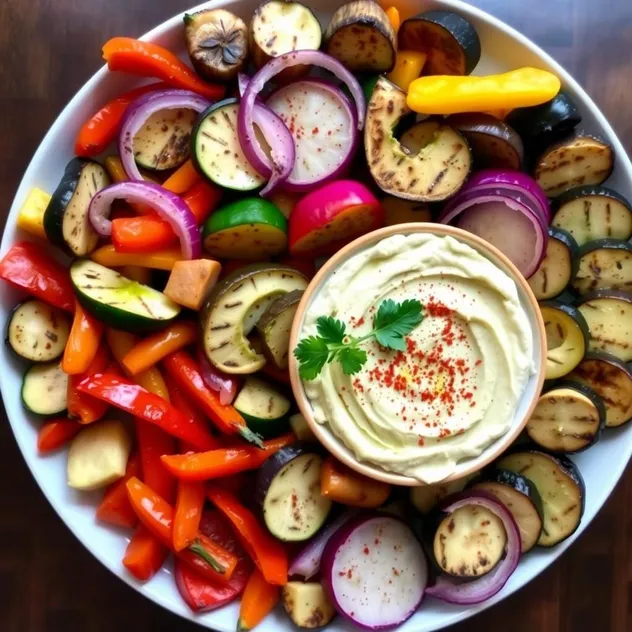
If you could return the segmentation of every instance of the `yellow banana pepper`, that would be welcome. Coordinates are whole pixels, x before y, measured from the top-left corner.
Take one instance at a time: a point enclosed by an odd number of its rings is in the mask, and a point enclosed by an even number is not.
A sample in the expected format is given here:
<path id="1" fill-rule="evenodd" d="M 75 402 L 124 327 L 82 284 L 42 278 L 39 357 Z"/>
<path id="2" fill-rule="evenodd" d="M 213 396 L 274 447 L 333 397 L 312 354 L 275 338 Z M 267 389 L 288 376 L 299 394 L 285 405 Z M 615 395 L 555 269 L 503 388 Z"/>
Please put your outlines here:
<path id="1" fill-rule="evenodd" d="M 91 253 L 90 258 L 97 263 L 107 267 L 136 266 L 155 269 L 171 270 L 176 262 L 182 260 L 182 255 L 179 249 L 169 249 L 147 253 L 120 253 L 116 251 L 113 245 L 104 245 Z"/>
<path id="2" fill-rule="evenodd" d="M 427 54 L 417 51 L 402 50 L 397 52 L 395 65 L 392 71 L 387 75 L 387 79 L 404 91 L 408 91 L 410 84 L 419 77 L 427 58 Z"/>
<path id="3" fill-rule="evenodd" d="M 560 80 L 551 73 L 543 70 L 526 67 L 498 75 L 482 76 L 427 76 L 414 80 L 409 86 L 407 104 L 415 112 L 427 114 L 446 115 L 464 112 L 481 112 L 499 109 L 510 109 L 534 106 L 547 102 L 556 96 L 561 86 Z"/>
<path id="4" fill-rule="evenodd" d="M 18 215 L 17 226 L 32 235 L 46 239 L 43 223 L 43 219 L 45 211 L 51 199 L 51 195 L 40 189 L 34 188 L 29 193 Z"/>

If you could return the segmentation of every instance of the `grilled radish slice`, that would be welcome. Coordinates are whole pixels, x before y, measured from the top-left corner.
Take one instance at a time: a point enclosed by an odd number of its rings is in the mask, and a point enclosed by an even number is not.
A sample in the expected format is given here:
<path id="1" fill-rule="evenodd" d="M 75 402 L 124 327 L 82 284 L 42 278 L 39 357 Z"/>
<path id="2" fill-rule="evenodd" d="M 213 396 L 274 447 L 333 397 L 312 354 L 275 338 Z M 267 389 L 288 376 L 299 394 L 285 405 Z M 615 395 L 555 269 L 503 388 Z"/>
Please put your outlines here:
<path id="1" fill-rule="evenodd" d="M 248 56 L 248 35 L 246 25 L 242 19 L 227 10 L 221 9 L 209 9 L 190 14 L 184 14 L 185 36 L 187 50 L 192 63 L 198 74 L 210 80 L 223 81 L 228 81 L 235 78 L 244 67 Z"/>
<path id="2" fill-rule="evenodd" d="M 325 33 L 325 51 L 340 61 L 352 72 L 373 72 L 378 73 L 389 72 L 395 66 L 396 48 L 396 33 L 384 10 L 374 0 L 353 0 L 337 8 Z"/>
<path id="3" fill-rule="evenodd" d="M 579 383 L 566 382 L 541 395 L 526 427 L 526 431 L 530 439 L 539 446 L 552 453 L 568 454 L 580 451 L 589 447 L 598 439 L 601 429 L 605 422 L 605 408 L 601 399 L 593 390 Z"/>
<path id="4" fill-rule="evenodd" d="M 467 75 L 471 73 L 480 60 L 481 52 L 480 40 L 474 26 L 458 14 L 448 11 L 430 11 L 418 15 L 403 22 L 398 33 L 398 49 L 403 50 L 416 50 L 426 54 L 427 58 L 424 68 L 424 75 Z"/>
<path id="5" fill-rule="evenodd" d="M 111 184 L 110 178 L 104 167 L 97 162 L 80 158 L 74 158 L 67 165 L 63 176 L 44 213 L 43 224 L 48 241 L 75 256 L 85 256 L 97 247 L 99 238 L 89 219 L 89 206 L 91 200 L 97 192 Z"/>
<path id="6" fill-rule="evenodd" d="M 233 404 L 245 419 L 248 426 L 251 430 L 265 438 L 277 437 L 288 429 L 288 417 L 291 407 L 290 400 L 273 387 L 264 381 L 254 377 L 246 378 L 244 385 Z"/>
<path id="7" fill-rule="evenodd" d="M 284 541 L 305 541 L 312 537 L 323 525 L 331 508 L 331 501 L 320 494 L 320 474 L 323 461 L 321 456 L 312 451 L 308 444 L 295 443 L 278 451 L 266 461 L 259 471 L 257 481 L 257 498 L 262 508 L 265 523 L 269 531 L 276 537 Z"/>
<path id="8" fill-rule="evenodd" d="M 542 533 L 538 541 L 539 546 L 551 547 L 567 538 L 575 532 L 579 525 L 584 511 L 585 501 L 585 484 L 577 467 L 569 460 L 563 457 L 550 455 L 534 450 L 513 453 L 497 461 L 496 467 L 518 473 L 530 480 L 536 487 L 542 499 L 544 517 Z"/>
<path id="9" fill-rule="evenodd" d="M 47 416 L 58 415 L 67 409 L 68 375 L 61 369 L 61 360 L 53 362 L 33 365 L 24 376 L 21 395 L 23 404 L 29 411 L 38 415 Z"/>
<path id="10" fill-rule="evenodd" d="M 297 581 L 291 581 L 282 587 L 282 601 L 285 611 L 296 626 L 303 629 L 309 629 L 320 628 L 327 625 L 334 619 L 336 612 L 323 588 L 321 582 L 313 582 L 305 583 Z"/>
<path id="11" fill-rule="evenodd" d="M 297 413 L 289 417 L 289 424 L 293 432 L 299 441 L 316 441 L 316 437 L 311 430 L 304 416 L 300 413 Z"/>
<path id="12" fill-rule="evenodd" d="M 571 285 L 580 295 L 597 290 L 607 289 L 632 291 L 632 244 L 624 240 L 606 239 L 601 239 L 586 243 L 581 247 L 575 261 L 576 273 Z"/>
<path id="13" fill-rule="evenodd" d="M 11 349 L 20 357 L 32 362 L 50 362 L 60 357 L 64 352 L 70 329 L 70 324 L 66 313 L 41 301 L 34 299 L 29 299 L 16 307 L 10 318 L 7 334 L 7 342 Z"/>
<path id="14" fill-rule="evenodd" d="M 559 196 L 553 204 L 555 210 L 552 225 L 567 230 L 575 239 L 580 246 L 592 240 L 610 238 L 626 240 L 632 236 L 632 205 L 629 201 L 614 190 L 601 186 L 582 186 L 571 189 Z"/>
<path id="15" fill-rule="evenodd" d="M 201 115 L 193 131 L 192 154 L 193 163 L 201 174 L 212 182 L 222 187 L 239 191 L 250 191 L 261 187 L 267 181 L 252 166 L 245 157 L 238 138 L 237 123 L 239 104 L 238 99 L 228 99 L 212 105 Z"/>
<path id="16" fill-rule="evenodd" d="M 473 485 L 471 489 L 484 491 L 496 497 L 512 514 L 520 532 L 521 542 L 521 553 L 526 553 L 536 545 L 541 535 L 543 526 L 543 503 L 537 488 L 530 480 L 519 474 L 505 470 L 497 469 L 489 472 L 486 476 L 486 480 Z"/>
<path id="17" fill-rule="evenodd" d="M 624 292 L 601 290 L 584 296 L 578 308 L 588 324 L 590 336 L 589 351 L 602 351 L 614 355 L 624 362 L 630 362 L 632 358 L 632 295 Z"/>
<path id="18" fill-rule="evenodd" d="M 302 296 L 303 292 L 299 290 L 295 290 L 276 299 L 265 312 L 257 324 L 257 329 L 260 333 L 266 354 L 279 369 L 284 369 L 288 368 L 289 344 L 290 334 L 295 314 Z"/>
<path id="19" fill-rule="evenodd" d="M 432 216 L 428 205 L 424 203 L 405 200 L 392 196 L 386 196 L 381 202 L 385 212 L 385 225 L 390 226 L 404 223 L 417 222 L 431 222 Z"/>
<path id="20" fill-rule="evenodd" d="M 547 352 L 546 379 L 557 379 L 567 374 L 575 368 L 583 358 L 588 345 L 589 337 L 589 327 L 581 312 L 575 308 L 557 301 L 546 301 L 540 307 L 545 326 L 547 341 Z"/>
<path id="21" fill-rule="evenodd" d="M 489 114 L 481 113 L 465 113 L 448 116 L 445 122 L 463 135 L 468 142 L 471 150 L 475 168 L 480 169 L 486 168 L 521 169 L 524 157 L 524 151 L 522 139 L 507 123 Z"/>
<path id="22" fill-rule="evenodd" d="M 410 112 L 407 106 L 405 93 L 380 76 L 370 99 L 365 129 L 365 152 L 371 173 L 378 186 L 387 193 L 405 199 L 424 202 L 441 201 L 451 196 L 461 188 L 471 168 L 471 157 L 467 143 L 461 135 L 450 127 L 434 120 L 426 121 L 416 125 L 414 134 L 424 145 L 414 155 L 393 136 L 393 130 L 401 118 Z"/>
<path id="23" fill-rule="evenodd" d="M 281 0 L 271 0 L 259 6 L 254 12 L 249 31 L 249 39 L 252 58 L 256 67 L 260 68 L 273 58 L 295 50 L 318 50 L 321 44 L 322 34 L 320 23 L 312 11 L 301 3 Z M 306 68 L 298 67 L 283 75 L 282 79 L 296 78 L 305 72 Z"/>
<path id="24" fill-rule="evenodd" d="M 225 372 L 233 374 L 247 374 L 256 372 L 263 367 L 266 362 L 265 356 L 254 349 L 246 337 L 272 302 L 281 295 L 294 290 L 305 290 L 309 281 L 296 270 L 288 266 L 277 264 L 252 264 L 237 270 L 215 286 L 209 297 L 203 318 L 203 344 L 208 358 L 214 366 Z"/>
<path id="25" fill-rule="evenodd" d="M 160 292 L 124 277 L 116 271 L 89 260 L 78 260 L 71 266 L 70 275 L 77 298 L 83 307 L 100 321 L 115 328 L 127 331 L 147 331 L 163 328 L 179 315 L 180 307 Z"/>
<path id="26" fill-rule="evenodd" d="M 539 185 L 549 197 L 558 196 L 569 188 L 586 185 L 600 185 L 609 177 L 614 167 L 614 152 L 610 145 L 596 138 L 585 135 L 580 135 L 549 147 L 536 162 L 534 176 Z"/>
<path id="27" fill-rule="evenodd" d="M 567 287 L 571 280 L 573 273 L 573 261 L 577 255 L 579 249 L 573 237 L 563 229 L 551 227 L 548 230 L 548 240 L 546 254 L 535 274 L 527 280 L 535 296 L 539 300 L 551 299 L 562 293 Z"/>
<path id="28" fill-rule="evenodd" d="M 606 415 L 606 427 L 617 427 L 626 423 L 632 419 L 632 372 L 628 366 L 616 357 L 606 353 L 599 353 L 589 352 L 578 366 L 568 375 L 568 379 L 587 385 L 600 397 L 605 407 Z"/>
<path id="29" fill-rule="evenodd" d="M 410 490 L 410 499 L 411 503 L 416 510 L 423 514 L 427 514 L 437 507 L 444 499 L 453 494 L 464 490 L 467 485 L 478 475 L 478 471 L 468 476 L 446 483 L 442 483 L 412 487 Z"/>

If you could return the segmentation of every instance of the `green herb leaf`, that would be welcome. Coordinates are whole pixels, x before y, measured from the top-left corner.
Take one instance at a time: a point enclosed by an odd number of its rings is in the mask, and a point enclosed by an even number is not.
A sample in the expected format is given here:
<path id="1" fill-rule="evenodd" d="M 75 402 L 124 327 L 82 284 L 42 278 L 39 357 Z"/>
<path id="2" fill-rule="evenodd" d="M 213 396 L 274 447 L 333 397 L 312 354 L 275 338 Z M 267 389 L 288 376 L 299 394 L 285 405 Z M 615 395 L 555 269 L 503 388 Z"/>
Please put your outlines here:
<path id="1" fill-rule="evenodd" d="M 340 361 L 344 375 L 351 375 L 359 372 L 367 360 L 367 355 L 365 351 L 359 347 L 349 346 L 340 350 L 337 355 L 337 359 Z"/>
<path id="2" fill-rule="evenodd" d="M 325 342 L 333 344 L 341 344 L 345 336 L 346 328 L 344 323 L 331 317 L 325 317 L 323 316 L 318 318 L 316 322 L 318 334 Z"/>
<path id="3" fill-rule="evenodd" d="M 406 300 L 398 304 L 389 298 L 380 304 L 378 311 L 374 320 L 374 329 L 373 333 L 378 343 L 385 347 L 405 352 L 406 347 L 404 337 L 420 324 L 423 318 L 421 302 L 415 299 Z"/>
<path id="4" fill-rule="evenodd" d="M 316 336 L 311 336 L 301 341 L 294 350 L 294 354 L 299 362 L 299 371 L 300 377 L 306 380 L 312 380 L 316 378 L 327 361 L 329 354 L 329 349 L 327 343 L 323 339 Z"/>

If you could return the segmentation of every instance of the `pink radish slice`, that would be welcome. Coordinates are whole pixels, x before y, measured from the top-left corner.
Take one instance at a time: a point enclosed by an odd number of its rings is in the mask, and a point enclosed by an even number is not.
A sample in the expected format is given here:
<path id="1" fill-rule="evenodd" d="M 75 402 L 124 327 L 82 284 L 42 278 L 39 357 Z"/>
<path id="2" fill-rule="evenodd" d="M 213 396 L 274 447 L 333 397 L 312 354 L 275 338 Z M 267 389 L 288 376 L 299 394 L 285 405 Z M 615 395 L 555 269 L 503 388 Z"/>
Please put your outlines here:
<path id="1" fill-rule="evenodd" d="M 421 603 L 428 580 L 428 566 L 422 547 L 409 527 L 400 520 L 390 516 L 367 514 L 351 520 L 332 535 L 325 547 L 321 561 L 322 583 L 337 611 L 356 625 L 367 630 L 385 630 L 395 628 L 410 618 Z"/>
<path id="2" fill-rule="evenodd" d="M 321 80 L 302 80 L 281 88 L 271 95 L 266 104 L 286 125 L 294 139 L 296 157 L 293 169 L 283 186 L 287 190 L 306 191 L 317 185 L 334 179 L 346 171 L 355 153 L 358 142 L 357 117 L 356 110 L 340 89 L 328 82 Z"/>

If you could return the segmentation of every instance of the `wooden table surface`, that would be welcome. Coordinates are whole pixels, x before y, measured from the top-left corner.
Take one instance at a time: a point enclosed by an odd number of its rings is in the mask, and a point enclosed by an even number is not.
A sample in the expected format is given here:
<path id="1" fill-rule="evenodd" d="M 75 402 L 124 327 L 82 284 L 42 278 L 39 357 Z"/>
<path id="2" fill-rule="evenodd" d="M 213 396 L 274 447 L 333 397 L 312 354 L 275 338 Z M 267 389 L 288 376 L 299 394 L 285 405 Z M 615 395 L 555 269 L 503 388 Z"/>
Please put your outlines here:
<path id="1" fill-rule="evenodd" d="M 0 628 L 4 632 L 29 632 L 192 631 L 200 629 L 150 603 L 109 573 L 83 548 L 49 506 L 25 466 L 2 410 L 0 439 Z M 21 176 L 45 132 L 66 103 L 100 65 L 100 44 L 113 35 L 138 36 L 189 5 L 186 0 L 0 0 L 0 212 L 5 219 Z M 453 632 L 506 632 L 631 632 L 632 624 L 632 468 L 629 469 L 604 508 L 577 543 L 562 558 L 528 586 L 491 610 L 452 628 Z M 478 0 L 474 3 L 518 28 L 561 62 L 587 90 L 611 122 L 628 150 L 632 149 L 632 0 Z"/>

